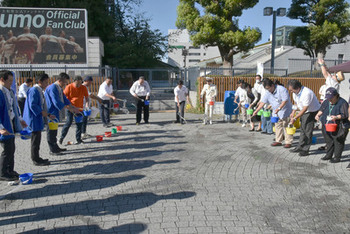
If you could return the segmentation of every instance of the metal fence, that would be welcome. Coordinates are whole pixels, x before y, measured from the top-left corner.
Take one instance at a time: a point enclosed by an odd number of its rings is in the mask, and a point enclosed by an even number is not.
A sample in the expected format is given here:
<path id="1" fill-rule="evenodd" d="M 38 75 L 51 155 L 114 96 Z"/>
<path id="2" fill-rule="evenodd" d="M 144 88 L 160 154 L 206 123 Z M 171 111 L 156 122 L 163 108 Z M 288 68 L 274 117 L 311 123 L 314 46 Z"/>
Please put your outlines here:
<path id="1" fill-rule="evenodd" d="M 291 77 L 323 77 L 321 70 L 317 62 L 317 59 L 298 59 L 292 58 L 294 59 L 288 59 L 288 76 Z M 335 66 L 342 63 L 347 62 L 347 60 L 337 59 L 339 60 L 325 60 L 325 64 L 329 67 Z"/>

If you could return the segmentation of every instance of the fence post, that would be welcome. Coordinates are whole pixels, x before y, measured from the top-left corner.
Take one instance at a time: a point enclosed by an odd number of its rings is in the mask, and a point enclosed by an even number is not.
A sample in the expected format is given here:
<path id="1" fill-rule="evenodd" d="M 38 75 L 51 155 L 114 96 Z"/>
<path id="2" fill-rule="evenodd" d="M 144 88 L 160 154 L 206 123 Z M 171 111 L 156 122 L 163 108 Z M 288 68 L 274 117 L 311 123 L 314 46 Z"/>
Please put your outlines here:
<path id="1" fill-rule="evenodd" d="M 30 65 L 30 77 L 33 78 L 33 76 L 32 65 Z"/>
<path id="2" fill-rule="evenodd" d="M 152 69 L 149 69 L 149 80 L 151 87 L 152 85 L 152 77 L 153 79 L 152 74 L 153 74 Z"/>
<path id="3" fill-rule="evenodd" d="M 65 73 L 67 73 L 67 65 L 65 65 Z"/>

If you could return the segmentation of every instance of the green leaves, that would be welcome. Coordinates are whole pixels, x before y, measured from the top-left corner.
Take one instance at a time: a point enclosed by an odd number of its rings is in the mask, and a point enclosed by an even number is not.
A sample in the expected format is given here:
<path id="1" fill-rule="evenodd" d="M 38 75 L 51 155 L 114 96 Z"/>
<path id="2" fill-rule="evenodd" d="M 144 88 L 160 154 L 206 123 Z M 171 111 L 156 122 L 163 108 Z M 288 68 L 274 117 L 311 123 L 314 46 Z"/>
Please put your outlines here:
<path id="1" fill-rule="evenodd" d="M 194 45 L 218 46 L 222 57 L 225 61 L 229 60 L 232 67 L 232 58 L 233 54 L 253 48 L 255 43 L 261 39 L 261 33 L 259 29 L 247 28 L 241 31 L 238 26 L 238 21 L 235 17 L 241 16 L 243 10 L 253 7 L 259 0 L 181 0 L 177 10 L 178 17 L 177 18 L 176 26 L 181 29 L 187 29 L 190 33 Z"/>

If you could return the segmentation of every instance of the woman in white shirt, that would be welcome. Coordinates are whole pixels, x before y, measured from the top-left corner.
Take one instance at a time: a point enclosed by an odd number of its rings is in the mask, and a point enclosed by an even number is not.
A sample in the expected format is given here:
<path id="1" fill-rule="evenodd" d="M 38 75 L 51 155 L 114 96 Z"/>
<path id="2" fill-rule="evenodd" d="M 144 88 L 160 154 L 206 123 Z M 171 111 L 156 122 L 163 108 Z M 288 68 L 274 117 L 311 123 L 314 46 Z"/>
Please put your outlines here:
<path id="1" fill-rule="evenodd" d="M 205 108 L 205 112 L 203 124 L 207 124 L 208 122 L 208 116 L 209 118 L 209 124 L 212 124 L 213 108 L 214 110 L 215 99 L 217 94 L 217 90 L 216 85 L 213 84 L 213 79 L 209 77 L 206 78 L 207 84 L 205 84 L 201 92 L 201 100 L 203 97 L 205 93 L 206 95 Z"/>

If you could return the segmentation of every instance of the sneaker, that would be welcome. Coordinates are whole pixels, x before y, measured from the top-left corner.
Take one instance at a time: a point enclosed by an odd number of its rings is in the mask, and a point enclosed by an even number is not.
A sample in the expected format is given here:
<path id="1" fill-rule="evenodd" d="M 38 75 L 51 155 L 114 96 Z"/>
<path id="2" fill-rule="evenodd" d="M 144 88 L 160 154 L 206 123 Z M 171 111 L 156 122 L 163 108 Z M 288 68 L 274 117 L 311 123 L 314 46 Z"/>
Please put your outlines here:
<path id="1" fill-rule="evenodd" d="M 55 156 L 63 155 L 63 153 L 59 152 L 51 152 L 48 154 Z"/>
<path id="2" fill-rule="evenodd" d="M 81 139 L 87 139 L 89 137 L 88 134 L 84 133 L 84 135 L 83 133 L 81 137 L 83 138 Z"/>
<path id="3" fill-rule="evenodd" d="M 209 123 L 211 126 L 213 124 L 212 120 L 210 120 Z"/>
<path id="4" fill-rule="evenodd" d="M 207 121 L 205 119 L 203 122 L 203 125 L 206 125 L 207 123 Z"/>
<path id="5" fill-rule="evenodd" d="M 345 168 L 348 170 L 350 170 L 350 164 Z"/>
<path id="6" fill-rule="evenodd" d="M 270 145 L 273 146 L 282 146 L 282 143 L 278 142 L 274 142 Z"/>
<path id="7" fill-rule="evenodd" d="M 140 123 L 138 122 L 136 122 L 136 125 L 140 125 Z"/>
<path id="8" fill-rule="evenodd" d="M 76 145 L 82 144 L 86 143 L 82 140 L 80 140 L 74 143 Z"/>
<path id="9" fill-rule="evenodd" d="M 307 156 L 310 154 L 308 153 L 310 152 L 306 151 L 301 150 L 299 153 L 299 157 L 300 155 L 301 157 L 303 156 Z"/>
<path id="10" fill-rule="evenodd" d="M 63 139 L 59 139 L 58 144 L 61 145 L 63 144 Z"/>
<path id="11" fill-rule="evenodd" d="M 334 163 L 339 163 L 341 161 L 340 158 L 333 158 L 329 160 L 331 161 L 329 162 Z"/>
<path id="12" fill-rule="evenodd" d="M 290 152 L 295 153 L 300 152 L 302 150 L 298 148 L 293 148 L 295 149 L 291 149 Z"/>
<path id="13" fill-rule="evenodd" d="M 242 127 L 246 127 L 246 124 L 244 123 L 243 122 Z"/>
<path id="14" fill-rule="evenodd" d="M 173 121 L 173 123 L 175 123 L 176 124 L 181 122 L 179 121 Z"/>
<path id="15" fill-rule="evenodd" d="M 48 161 L 41 160 L 37 161 L 33 161 L 34 165 L 37 166 L 46 166 L 50 165 L 50 162 Z"/>
<path id="16" fill-rule="evenodd" d="M 59 146 L 58 151 L 61 152 L 67 151 L 67 148 L 60 148 Z"/>

